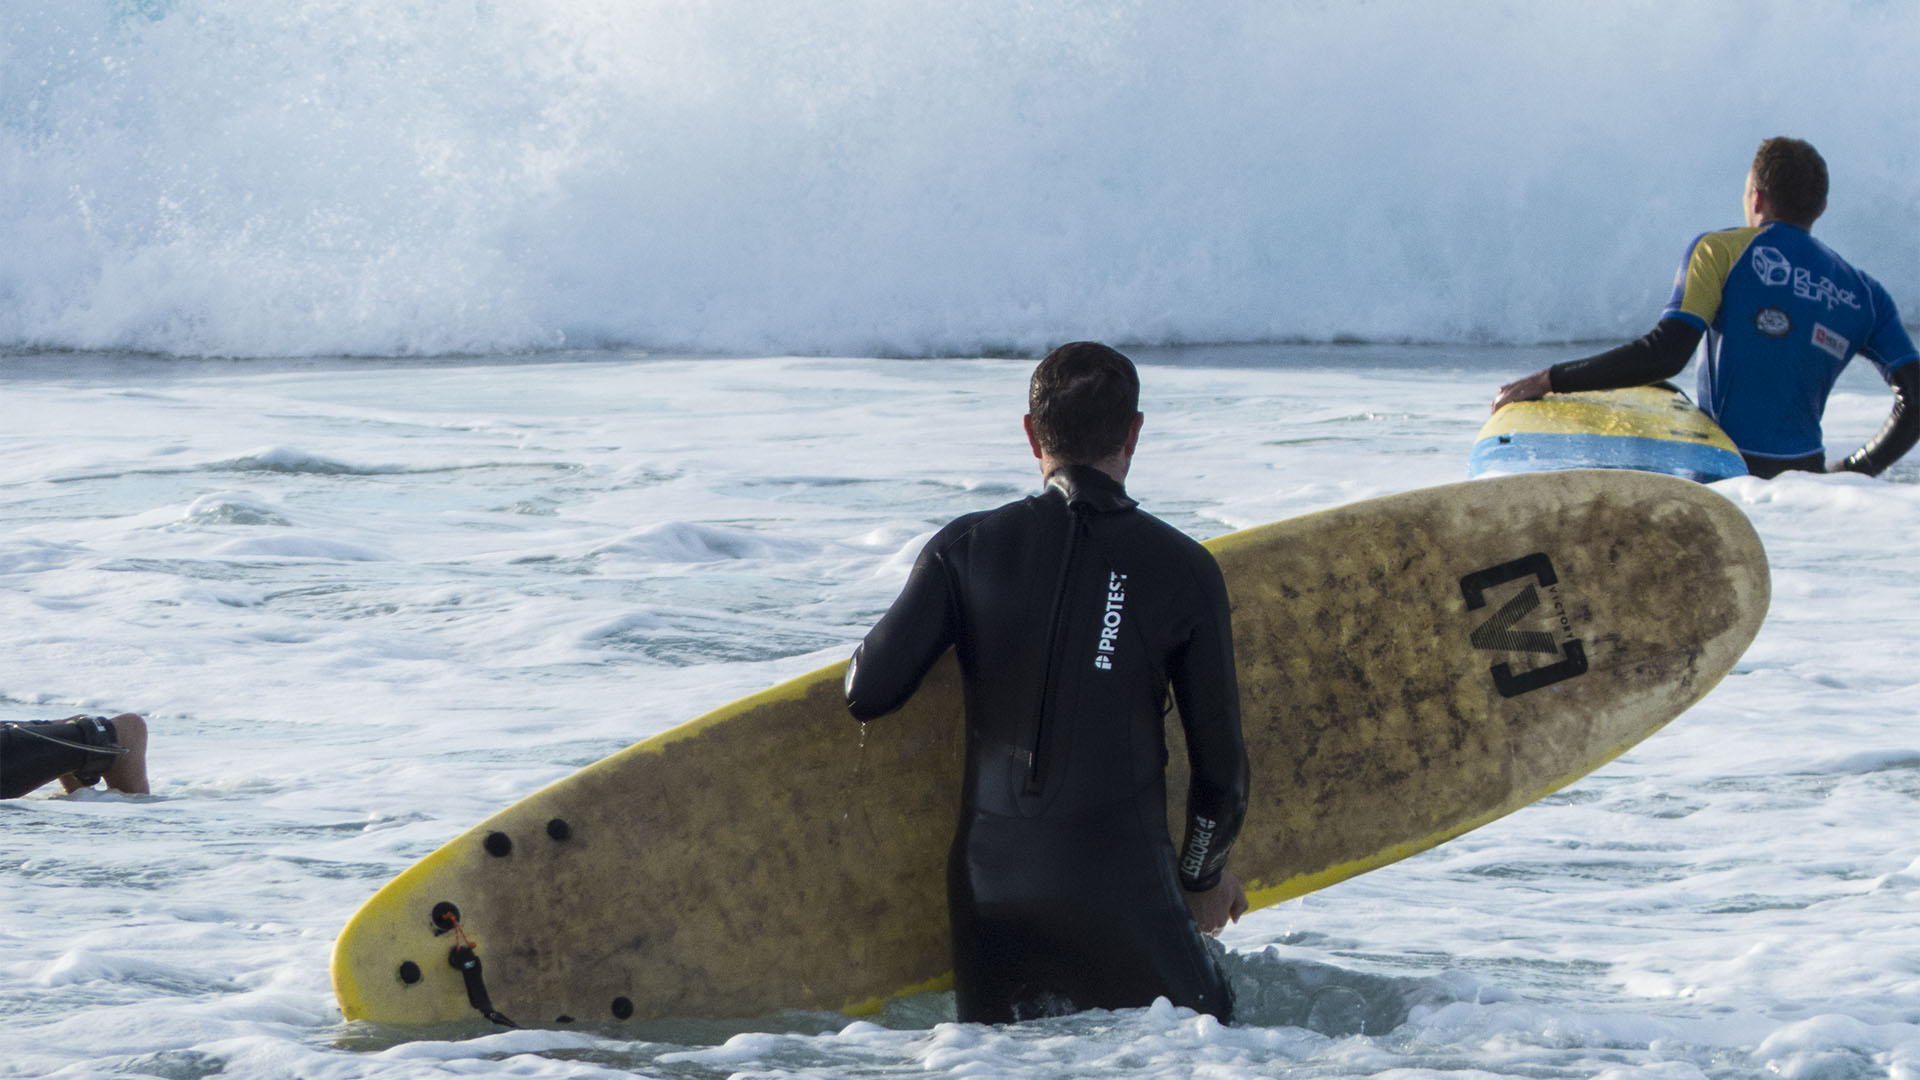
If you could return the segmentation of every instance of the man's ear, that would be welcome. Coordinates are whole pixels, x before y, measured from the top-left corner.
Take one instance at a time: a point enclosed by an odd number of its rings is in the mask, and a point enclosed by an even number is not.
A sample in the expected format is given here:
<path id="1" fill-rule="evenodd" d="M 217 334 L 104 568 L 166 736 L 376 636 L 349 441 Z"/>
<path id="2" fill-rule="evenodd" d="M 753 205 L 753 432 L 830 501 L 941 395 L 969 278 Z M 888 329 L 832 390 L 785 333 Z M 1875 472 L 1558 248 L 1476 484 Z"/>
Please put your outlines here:
<path id="1" fill-rule="evenodd" d="M 1127 457 L 1131 458 L 1135 453 L 1137 444 L 1144 420 L 1144 414 L 1136 411 L 1131 422 L 1128 435 L 1124 444 L 1124 451 Z"/>
<path id="2" fill-rule="evenodd" d="M 1037 436 L 1031 414 L 1025 414 L 1023 418 L 1023 427 L 1033 454 L 1036 459 L 1041 459 L 1044 455 Z"/>

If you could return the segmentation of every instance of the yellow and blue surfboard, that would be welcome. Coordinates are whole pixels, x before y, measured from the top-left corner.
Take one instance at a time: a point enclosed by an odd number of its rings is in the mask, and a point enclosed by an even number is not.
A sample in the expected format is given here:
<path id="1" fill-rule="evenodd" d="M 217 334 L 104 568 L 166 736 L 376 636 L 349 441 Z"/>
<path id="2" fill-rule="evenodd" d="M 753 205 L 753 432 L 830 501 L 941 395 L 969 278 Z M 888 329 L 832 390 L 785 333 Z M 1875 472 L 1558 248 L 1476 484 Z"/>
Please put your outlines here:
<path id="1" fill-rule="evenodd" d="M 1678 476 L 1705 483 L 1748 474 L 1743 459 L 1729 437 L 1679 390 L 1668 383 L 1630 388 L 1549 395 L 1537 401 L 1514 403 L 1499 410 L 1483 425 L 1469 455 L 1469 477 L 1583 468 L 1631 469 Z"/>

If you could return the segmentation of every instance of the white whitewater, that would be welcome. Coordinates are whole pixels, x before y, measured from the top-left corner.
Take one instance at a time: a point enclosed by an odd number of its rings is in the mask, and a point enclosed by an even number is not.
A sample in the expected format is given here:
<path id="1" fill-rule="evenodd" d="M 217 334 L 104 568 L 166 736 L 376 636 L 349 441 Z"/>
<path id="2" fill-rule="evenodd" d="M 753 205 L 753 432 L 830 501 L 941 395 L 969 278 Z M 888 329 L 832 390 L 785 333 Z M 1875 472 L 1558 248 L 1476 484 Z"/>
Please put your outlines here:
<path id="1" fill-rule="evenodd" d="M 240 0 L 3 0 L 0 10 L 0 345 L 247 355 L 422 354 L 622 345 L 691 352 L 973 355 L 1087 337 L 1125 342 L 1298 341 L 1538 342 L 1613 336 L 1650 327 L 1690 236 L 1739 222 L 1740 179 L 1759 139 L 1782 133 L 1810 138 L 1833 163 L 1834 197 L 1820 234 L 1884 281 L 1907 313 L 1920 306 L 1920 128 L 1912 68 L 1920 6 L 1898 0 L 1708 0 L 1691 4 L 1236 0 L 1205 4 L 820 1 L 806 4 L 589 0 L 337 0 L 289 5 Z"/>
<path id="2" fill-rule="evenodd" d="M 1920 589 L 1910 545 L 1920 523 L 1920 470 L 1904 461 L 1889 479 L 1800 476 L 1716 485 L 1754 520 L 1774 565 L 1774 608 L 1747 657 L 1704 702 L 1615 764 L 1538 805 L 1414 859 L 1248 917 L 1226 935 L 1246 1023 L 1230 1028 L 1163 1007 L 994 1029 L 953 1024 L 946 995 L 913 998 L 866 1022 L 810 1013 L 750 1022 L 497 1033 L 484 1024 L 401 1035 L 341 1022 L 325 974 L 334 933 L 391 876 L 496 809 L 592 760 L 729 700 L 841 657 L 895 594 L 923 538 L 942 521 L 1038 486 L 1017 425 L 1030 361 L 675 360 L 606 353 L 530 362 L 221 362 L 64 354 L 0 364 L 8 436 L 0 467 L 0 719 L 134 708 L 152 717 L 153 796 L 38 794 L 0 804 L 0 1076 L 247 1078 L 1028 1076 L 1035 1077 L 1511 1076 L 1838 1080 L 1920 1077 L 1920 837 Z M 1141 351 L 1148 423 L 1131 490 L 1174 523 L 1201 537 L 1392 491 L 1456 481 L 1494 385 L 1563 351 L 1297 347 Z M 1842 384 L 1828 429 L 1836 449 L 1858 445 L 1884 418 L 1886 393 L 1865 373 Z"/>

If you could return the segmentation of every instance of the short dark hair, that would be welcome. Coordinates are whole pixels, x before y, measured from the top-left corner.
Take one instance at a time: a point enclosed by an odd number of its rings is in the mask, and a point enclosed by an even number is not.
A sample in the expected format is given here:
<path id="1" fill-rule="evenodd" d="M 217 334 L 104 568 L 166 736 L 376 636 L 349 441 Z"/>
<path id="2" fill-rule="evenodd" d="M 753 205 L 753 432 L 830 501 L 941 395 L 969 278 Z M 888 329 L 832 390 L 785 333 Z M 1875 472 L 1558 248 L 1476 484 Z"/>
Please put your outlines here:
<path id="1" fill-rule="evenodd" d="M 1135 366 L 1125 355 L 1103 344 L 1082 341 L 1063 345 L 1049 353 L 1033 372 L 1029 389 L 1029 412 L 1041 451 L 1070 464 L 1094 464 L 1123 449 L 1138 409 L 1139 381 Z"/>
<path id="2" fill-rule="evenodd" d="M 1803 140 L 1786 137 L 1774 137 L 1761 142 L 1752 164 L 1752 173 L 1755 189 L 1765 194 L 1776 219 L 1803 227 L 1810 226 L 1824 211 L 1827 202 L 1829 181 L 1826 163 L 1812 145 Z"/>

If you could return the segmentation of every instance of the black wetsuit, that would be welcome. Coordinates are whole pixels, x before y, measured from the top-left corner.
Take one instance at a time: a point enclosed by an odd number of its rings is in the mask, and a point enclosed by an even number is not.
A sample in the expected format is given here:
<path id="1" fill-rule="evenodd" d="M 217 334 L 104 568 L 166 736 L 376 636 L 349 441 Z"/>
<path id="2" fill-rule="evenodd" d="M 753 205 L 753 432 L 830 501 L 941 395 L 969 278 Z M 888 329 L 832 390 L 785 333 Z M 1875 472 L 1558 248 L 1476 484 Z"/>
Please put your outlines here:
<path id="1" fill-rule="evenodd" d="M 947 647 L 956 646 L 965 681 L 967 728 L 963 807 L 949 862 L 948 887 L 959 1017 L 969 1022 L 1002 1022 L 1087 1009 L 1144 1006 L 1159 996 L 1227 1020 L 1232 1010 L 1228 988 L 1180 893 L 1216 886 L 1245 811 L 1247 782 L 1226 590 L 1215 560 L 1196 542 L 1139 509 L 1116 481 L 1097 470 L 1072 465 L 1053 474 L 1044 494 L 955 520 L 928 542 L 897 601 L 856 650 L 846 683 L 849 707 L 863 722 L 900 706 Z M 1183 852 L 1177 862 L 1166 819 L 1164 717 L 1172 690 L 1188 740 L 1191 783 Z"/>
<path id="2" fill-rule="evenodd" d="M 122 751 L 117 745 L 117 733 L 111 720 L 101 717 L 76 717 L 68 720 L 0 724 L 0 798 L 17 798 L 69 772 L 88 785 L 96 781 Z"/>

